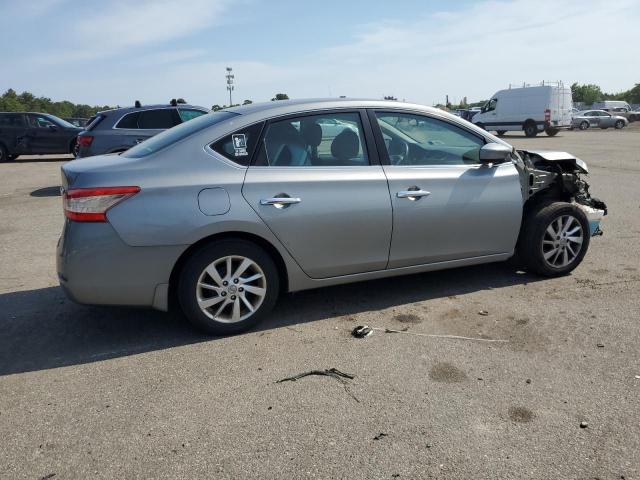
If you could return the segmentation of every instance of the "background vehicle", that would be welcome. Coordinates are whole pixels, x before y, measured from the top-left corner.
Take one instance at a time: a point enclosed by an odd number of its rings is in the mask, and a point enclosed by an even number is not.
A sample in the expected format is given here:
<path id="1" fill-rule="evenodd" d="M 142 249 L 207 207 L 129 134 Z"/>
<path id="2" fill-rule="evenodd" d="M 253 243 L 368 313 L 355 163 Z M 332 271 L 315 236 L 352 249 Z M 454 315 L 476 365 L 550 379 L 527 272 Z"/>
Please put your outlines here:
<path id="1" fill-rule="evenodd" d="M 156 105 L 138 106 L 114 109 L 97 113 L 89 122 L 82 133 L 78 137 L 78 158 L 101 154 L 122 152 L 135 145 L 165 130 L 207 113 L 210 111 L 202 107 L 183 104 L 170 104 L 168 105 Z"/>
<path id="2" fill-rule="evenodd" d="M 21 155 L 44 154 L 66 154 L 75 152 L 76 136 L 83 130 L 59 118 L 49 114 L 28 112 L 0 112 L 0 162 L 14 159 Z"/>
<path id="3" fill-rule="evenodd" d="M 556 85 L 546 85 L 507 89 L 499 91 L 483 106 L 481 112 L 473 117 L 472 122 L 480 127 L 490 131 L 496 131 L 500 136 L 508 131 L 523 131 L 527 137 L 534 137 L 540 132 L 544 131 L 550 136 L 556 135 L 560 129 L 569 128 L 571 124 L 572 96 L 570 88 L 566 88 L 560 83 Z"/>
<path id="4" fill-rule="evenodd" d="M 510 145 L 461 119 L 437 109 L 399 102 L 342 100 L 269 102 L 215 112 L 170 129 L 124 152 L 115 163 L 110 156 L 100 156 L 62 166 L 63 198 L 66 220 L 57 255 L 59 281 L 70 297 L 81 303 L 151 306 L 165 311 L 174 297 L 193 324 L 216 334 L 236 333 L 255 325 L 274 305 L 279 293 L 410 273 L 507 260 L 517 251 L 529 270 L 552 277 L 569 273 L 581 262 L 607 206 L 589 196 L 587 184 L 579 176 L 587 172 L 585 163 L 564 152 L 515 151 Z M 347 127 L 324 133 L 322 125 L 339 123 Z"/>
<path id="5" fill-rule="evenodd" d="M 73 125 L 79 127 L 84 127 L 87 123 L 88 118 L 72 117 L 70 118 L 64 118 L 64 120 Z"/>
<path id="6" fill-rule="evenodd" d="M 574 115 L 572 122 L 572 127 L 584 130 L 595 126 L 605 129 L 611 127 L 618 129 L 620 129 L 628 125 L 628 120 L 621 116 L 613 115 L 602 110 L 587 110 Z"/>
<path id="7" fill-rule="evenodd" d="M 594 102 L 592 105 L 592 109 L 597 110 L 602 110 L 609 111 L 622 108 L 626 111 L 631 111 L 632 109 L 628 102 L 624 101 L 608 100 L 604 100 L 606 101 Z"/>

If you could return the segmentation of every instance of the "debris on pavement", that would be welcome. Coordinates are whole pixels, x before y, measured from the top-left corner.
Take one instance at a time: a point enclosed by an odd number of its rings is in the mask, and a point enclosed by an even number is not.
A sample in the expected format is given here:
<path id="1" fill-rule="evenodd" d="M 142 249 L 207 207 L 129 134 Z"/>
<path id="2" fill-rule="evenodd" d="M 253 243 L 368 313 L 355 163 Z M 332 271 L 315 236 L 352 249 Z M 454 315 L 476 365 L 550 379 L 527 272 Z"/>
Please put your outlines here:
<path id="1" fill-rule="evenodd" d="M 485 310 L 480 310 L 478 313 L 479 315 L 484 316 L 488 316 L 489 314 L 489 312 Z"/>
<path id="2" fill-rule="evenodd" d="M 580 428 L 583 428 L 584 429 L 588 427 L 588 423 L 586 421 L 582 421 L 580 424 Z"/>
<path id="3" fill-rule="evenodd" d="M 374 330 L 370 327 L 365 325 L 363 326 L 359 326 L 355 327 L 351 333 L 355 338 L 364 338 L 372 334 Z"/>
<path id="4" fill-rule="evenodd" d="M 527 380 L 526 378 L 526 383 L 529 384 L 531 383 L 531 379 L 529 377 Z"/>
<path id="5" fill-rule="evenodd" d="M 344 382 L 343 378 L 349 379 L 353 379 L 356 377 L 350 374 L 344 373 L 335 368 L 329 368 L 331 369 L 319 370 L 312 370 L 305 372 L 299 374 L 291 377 L 289 377 L 276 381 L 276 383 L 281 383 L 287 381 L 296 381 L 301 378 L 314 375 L 325 376 L 333 377 L 342 382 Z"/>
<path id="6" fill-rule="evenodd" d="M 604 344 L 602 343 L 597 343 L 597 347 L 600 348 L 604 348 Z"/>
<path id="7" fill-rule="evenodd" d="M 295 381 L 308 376 L 327 376 L 336 379 L 342 384 L 344 389 L 356 402 L 360 403 L 360 400 L 348 389 L 348 380 L 355 379 L 354 375 L 342 372 L 335 368 L 329 368 L 331 369 L 319 370 L 311 370 L 294 376 L 281 379 L 276 381 L 275 383 L 281 383 L 289 381 Z"/>
<path id="8" fill-rule="evenodd" d="M 509 342 L 509 340 L 480 338 L 478 337 L 467 337 L 454 335 L 440 334 L 427 334 L 408 331 L 408 327 L 401 330 L 387 328 L 371 327 L 364 325 L 355 327 L 351 335 L 357 338 L 364 338 L 370 335 L 375 331 L 381 331 L 385 333 L 397 333 L 428 337 L 437 338 L 453 339 L 474 341 L 495 342 Z"/>
<path id="9" fill-rule="evenodd" d="M 375 436 L 373 440 L 380 440 L 384 437 L 388 436 L 388 434 L 382 432 Z"/>

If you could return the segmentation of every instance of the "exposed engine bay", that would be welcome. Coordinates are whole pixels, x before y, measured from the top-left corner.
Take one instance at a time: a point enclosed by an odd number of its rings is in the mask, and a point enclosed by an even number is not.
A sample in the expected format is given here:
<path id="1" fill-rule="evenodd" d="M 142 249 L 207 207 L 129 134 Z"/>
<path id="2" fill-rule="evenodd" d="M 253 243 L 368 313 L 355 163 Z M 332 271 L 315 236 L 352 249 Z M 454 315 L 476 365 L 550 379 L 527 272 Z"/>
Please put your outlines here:
<path id="1" fill-rule="evenodd" d="M 561 200 L 578 205 L 588 217 L 592 235 L 601 235 L 602 231 L 598 228 L 601 218 L 607 214 L 607 207 L 605 203 L 596 197 L 592 197 L 589 191 L 589 184 L 580 176 L 588 174 L 588 167 L 584 161 L 566 152 L 523 150 L 517 150 L 522 163 L 515 162 L 521 171 L 523 197 L 525 205 L 546 200 Z"/>

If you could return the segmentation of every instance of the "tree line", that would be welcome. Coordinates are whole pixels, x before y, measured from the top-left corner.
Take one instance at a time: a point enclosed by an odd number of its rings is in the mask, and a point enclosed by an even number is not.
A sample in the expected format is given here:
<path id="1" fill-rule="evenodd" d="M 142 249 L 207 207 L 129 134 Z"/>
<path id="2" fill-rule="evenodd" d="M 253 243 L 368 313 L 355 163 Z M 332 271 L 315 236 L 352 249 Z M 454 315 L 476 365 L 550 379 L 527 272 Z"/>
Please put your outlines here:
<path id="1" fill-rule="evenodd" d="M 49 98 L 45 97 L 37 97 L 31 93 L 26 91 L 19 94 L 13 89 L 8 89 L 0 98 L 0 111 L 9 112 L 33 112 L 48 113 L 61 118 L 90 118 L 98 111 L 106 110 L 114 107 L 106 106 L 92 106 L 84 104 L 75 104 L 69 101 L 53 101 Z"/>

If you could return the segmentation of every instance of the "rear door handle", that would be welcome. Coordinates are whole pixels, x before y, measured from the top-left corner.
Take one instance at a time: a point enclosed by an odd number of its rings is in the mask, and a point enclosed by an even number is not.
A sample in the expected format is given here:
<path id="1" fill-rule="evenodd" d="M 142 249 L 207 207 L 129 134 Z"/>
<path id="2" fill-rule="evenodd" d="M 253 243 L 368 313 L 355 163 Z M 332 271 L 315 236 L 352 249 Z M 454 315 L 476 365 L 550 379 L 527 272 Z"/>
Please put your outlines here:
<path id="1" fill-rule="evenodd" d="M 399 198 L 407 198 L 411 200 L 416 200 L 422 197 L 430 196 L 431 192 L 416 188 L 415 190 L 411 189 L 397 192 L 396 196 Z"/>
<path id="2" fill-rule="evenodd" d="M 301 202 L 301 198 L 295 197 L 290 197 L 281 196 L 277 197 L 274 197 L 266 199 L 260 199 L 260 205 L 271 205 L 277 208 L 281 209 L 287 207 L 292 204 L 296 204 Z"/>

